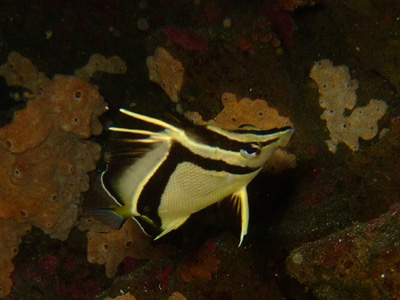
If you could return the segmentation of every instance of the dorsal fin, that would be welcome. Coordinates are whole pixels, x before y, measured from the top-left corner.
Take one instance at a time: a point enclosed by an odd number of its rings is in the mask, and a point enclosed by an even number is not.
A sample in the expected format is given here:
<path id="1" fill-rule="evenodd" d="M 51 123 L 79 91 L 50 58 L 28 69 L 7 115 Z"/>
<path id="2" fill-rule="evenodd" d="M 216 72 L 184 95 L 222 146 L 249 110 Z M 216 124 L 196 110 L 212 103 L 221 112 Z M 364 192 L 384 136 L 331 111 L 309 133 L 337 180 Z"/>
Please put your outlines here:
<path id="1" fill-rule="evenodd" d="M 136 119 L 141 120 L 145 122 L 159 126 L 166 129 L 175 130 L 173 131 L 179 130 L 179 129 L 172 125 L 168 123 L 158 119 L 143 115 L 121 108 L 120 111 L 124 114 Z M 115 131 L 121 131 L 122 128 L 112 127 L 108 129 Z M 137 131 L 138 130 L 125 129 L 124 132 L 129 132 L 136 133 L 132 131 Z"/>

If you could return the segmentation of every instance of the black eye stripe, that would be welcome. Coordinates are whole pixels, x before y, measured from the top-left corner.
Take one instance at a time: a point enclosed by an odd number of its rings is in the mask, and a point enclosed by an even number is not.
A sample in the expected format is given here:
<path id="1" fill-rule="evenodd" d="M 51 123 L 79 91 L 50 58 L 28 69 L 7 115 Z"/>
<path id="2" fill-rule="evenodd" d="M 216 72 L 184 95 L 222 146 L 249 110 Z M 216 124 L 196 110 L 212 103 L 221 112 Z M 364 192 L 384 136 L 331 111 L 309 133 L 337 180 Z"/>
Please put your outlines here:
<path id="1" fill-rule="evenodd" d="M 213 131 L 209 130 L 205 127 L 196 127 L 194 132 L 197 137 L 198 142 L 214 147 L 230 151 L 239 152 L 244 149 L 251 149 L 253 144 L 259 144 L 260 148 L 261 148 L 277 141 L 279 137 L 274 138 L 270 140 L 263 142 L 257 142 L 253 141 L 246 143 L 230 139 L 228 137 Z M 241 129 L 228 131 L 241 134 L 253 134 L 258 136 L 271 134 L 283 132 L 293 127 L 283 127 L 285 128 L 274 129 L 261 131 L 257 130 L 247 130 Z"/>

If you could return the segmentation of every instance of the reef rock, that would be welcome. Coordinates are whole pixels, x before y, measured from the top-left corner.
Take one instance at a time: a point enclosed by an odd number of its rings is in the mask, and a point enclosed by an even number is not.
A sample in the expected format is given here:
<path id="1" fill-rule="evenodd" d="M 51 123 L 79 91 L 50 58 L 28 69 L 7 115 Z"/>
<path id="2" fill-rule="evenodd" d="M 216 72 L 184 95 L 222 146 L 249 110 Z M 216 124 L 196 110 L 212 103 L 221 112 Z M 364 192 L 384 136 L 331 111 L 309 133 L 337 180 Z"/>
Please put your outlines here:
<path id="1" fill-rule="evenodd" d="M 400 250 L 398 237 L 400 232 L 400 205 L 396 202 L 388 212 L 367 223 L 359 223 L 315 242 L 307 243 L 292 251 L 286 262 L 288 273 L 313 291 L 318 299 L 400 299 Z"/>
<path id="2" fill-rule="evenodd" d="M 13 220 L 2 220 L 0 217 L 0 254 L 1 252 L 0 261 L 0 298 L 10 293 L 12 283 L 10 277 L 14 269 L 14 264 L 13 266 L 12 260 L 18 253 L 19 249 L 19 245 L 21 242 L 21 237 L 30 232 L 32 226 L 28 223 L 22 224 L 17 222 Z"/>

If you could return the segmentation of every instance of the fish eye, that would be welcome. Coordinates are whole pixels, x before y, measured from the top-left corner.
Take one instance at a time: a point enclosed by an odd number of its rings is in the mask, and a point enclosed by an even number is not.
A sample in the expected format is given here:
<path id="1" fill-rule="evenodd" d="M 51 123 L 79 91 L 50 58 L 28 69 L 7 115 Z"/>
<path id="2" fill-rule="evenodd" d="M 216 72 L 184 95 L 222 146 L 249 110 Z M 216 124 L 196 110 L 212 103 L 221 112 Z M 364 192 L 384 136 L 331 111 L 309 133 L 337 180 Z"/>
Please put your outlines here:
<path id="1" fill-rule="evenodd" d="M 257 156 L 261 153 L 261 148 L 259 145 L 255 144 L 252 144 L 248 147 L 244 148 L 240 150 L 240 153 L 243 157 L 248 158 L 253 158 Z"/>

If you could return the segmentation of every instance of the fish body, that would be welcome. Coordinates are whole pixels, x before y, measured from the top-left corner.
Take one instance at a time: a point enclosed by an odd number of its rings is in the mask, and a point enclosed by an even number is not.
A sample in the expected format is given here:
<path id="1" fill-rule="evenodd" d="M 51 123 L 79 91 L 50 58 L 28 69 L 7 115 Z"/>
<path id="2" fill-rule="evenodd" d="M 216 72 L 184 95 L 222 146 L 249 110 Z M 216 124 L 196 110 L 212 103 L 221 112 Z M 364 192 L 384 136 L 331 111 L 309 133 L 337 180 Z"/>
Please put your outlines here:
<path id="1" fill-rule="evenodd" d="M 122 132 L 139 138 L 123 139 L 123 147 L 112 156 L 106 170 L 102 173 L 101 180 L 104 189 L 120 206 L 112 211 L 112 220 L 118 223 L 124 218 L 133 217 L 146 233 L 150 233 L 158 238 L 179 227 L 194 213 L 225 199 L 229 201 L 241 219 L 241 229 L 240 244 L 247 232 L 249 213 L 246 187 L 260 171 L 265 163 L 272 155 L 293 133 L 293 129 L 289 127 L 264 131 L 250 126 L 246 126 L 237 130 L 226 130 L 212 126 L 201 127 L 204 136 L 200 137 L 157 119 L 120 109 L 121 112 L 131 117 L 160 127 L 160 131 L 152 131 L 114 127 L 108 128 L 113 131 Z M 145 150 L 137 152 L 138 144 L 144 146 Z"/>

